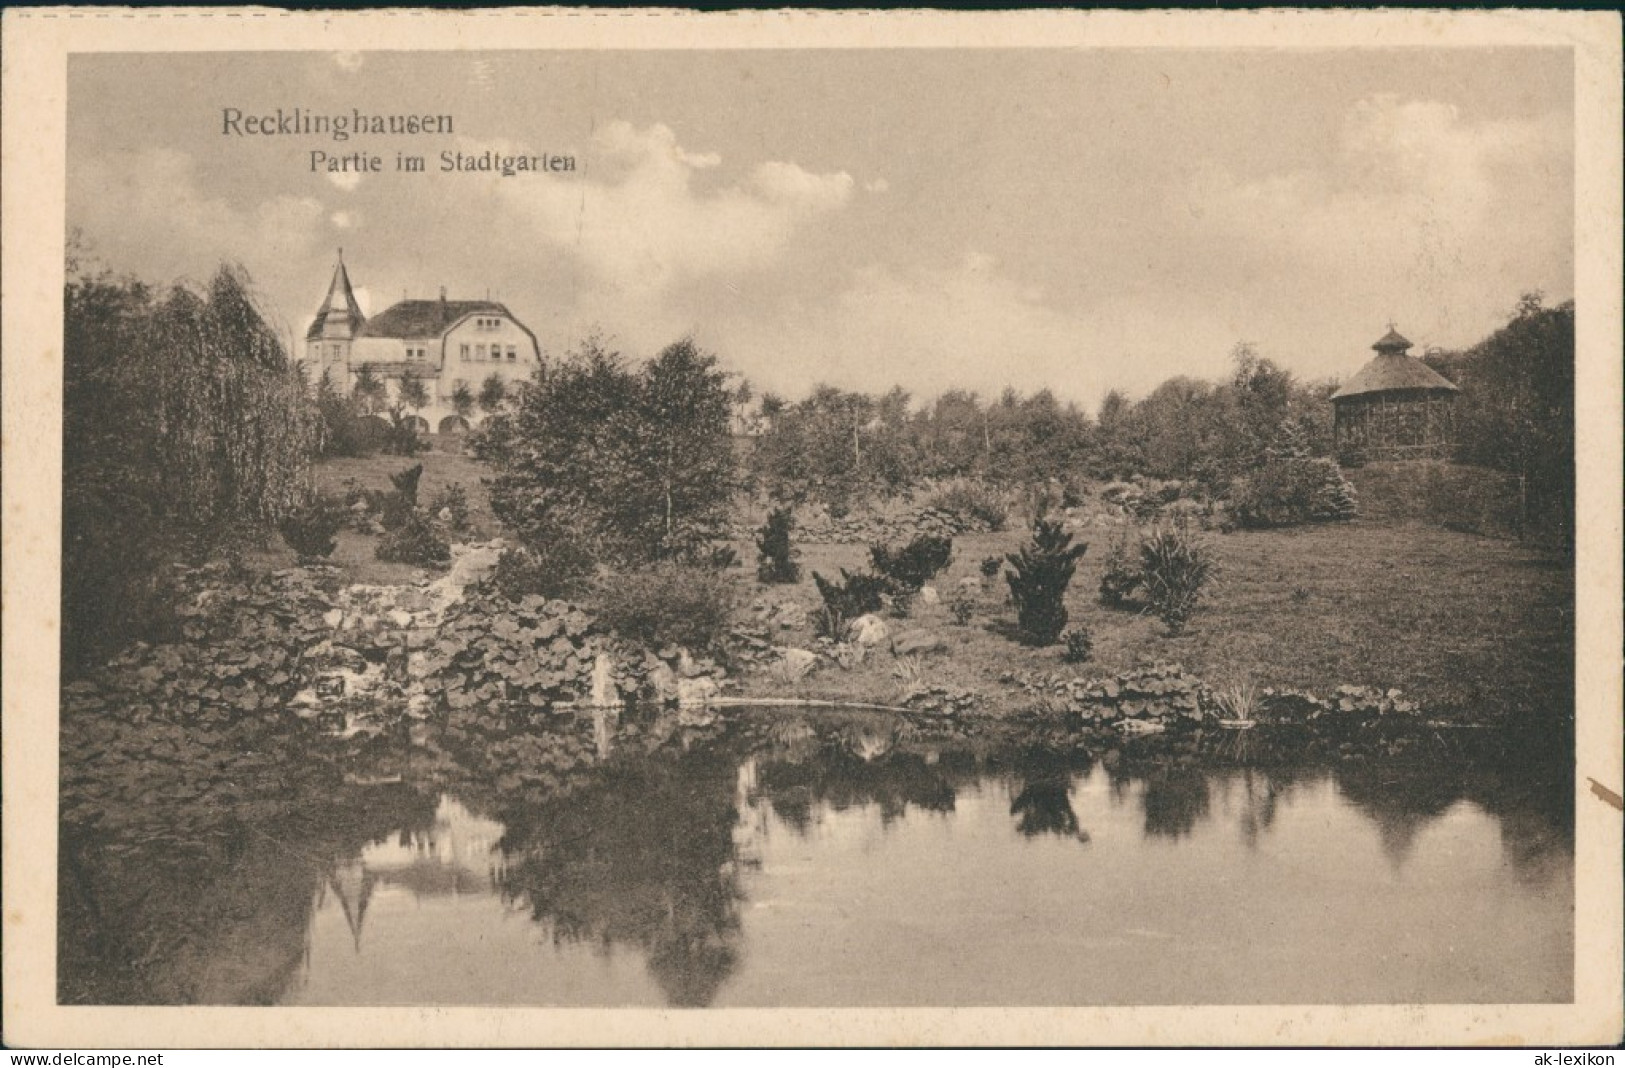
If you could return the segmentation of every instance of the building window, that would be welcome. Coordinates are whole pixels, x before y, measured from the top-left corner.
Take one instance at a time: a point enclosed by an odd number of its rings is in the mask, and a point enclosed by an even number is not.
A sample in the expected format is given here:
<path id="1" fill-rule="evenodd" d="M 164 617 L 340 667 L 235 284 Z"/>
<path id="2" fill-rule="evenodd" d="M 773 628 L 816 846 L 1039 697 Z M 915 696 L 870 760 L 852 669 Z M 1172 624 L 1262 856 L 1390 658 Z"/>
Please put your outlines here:
<path id="1" fill-rule="evenodd" d="M 486 346 L 482 344 L 475 345 L 476 361 L 484 361 L 486 358 Z"/>
<path id="2" fill-rule="evenodd" d="M 467 362 L 470 358 L 470 352 L 471 346 L 464 342 L 460 347 L 460 357 L 462 361 Z"/>
<path id="3" fill-rule="evenodd" d="M 512 345 L 508 345 L 506 351 L 507 360 L 510 362 L 516 361 L 516 348 Z"/>

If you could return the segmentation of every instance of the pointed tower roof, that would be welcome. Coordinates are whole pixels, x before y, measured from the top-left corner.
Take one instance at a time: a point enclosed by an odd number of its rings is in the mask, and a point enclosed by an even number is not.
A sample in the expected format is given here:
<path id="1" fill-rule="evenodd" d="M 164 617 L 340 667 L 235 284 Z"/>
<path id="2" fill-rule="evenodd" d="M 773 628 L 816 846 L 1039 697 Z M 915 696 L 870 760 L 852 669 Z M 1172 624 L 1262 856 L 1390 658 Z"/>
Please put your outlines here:
<path id="1" fill-rule="evenodd" d="M 1390 326 L 1388 333 L 1371 347 L 1379 353 L 1331 397 L 1333 401 L 1359 395 L 1391 391 L 1428 390 L 1454 393 L 1460 391 L 1458 387 L 1406 351 L 1413 345 Z"/>
<path id="2" fill-rule="evenodd" d="M 366 321 L 355 298 L 340 251 L 339 258 L 326 298 L 307 331 L 306 341 L 317 340 L 325 335 L 329 323 L 342 323 L 347 328 L 346 335 L 352 337 L 359 333 Z"/>

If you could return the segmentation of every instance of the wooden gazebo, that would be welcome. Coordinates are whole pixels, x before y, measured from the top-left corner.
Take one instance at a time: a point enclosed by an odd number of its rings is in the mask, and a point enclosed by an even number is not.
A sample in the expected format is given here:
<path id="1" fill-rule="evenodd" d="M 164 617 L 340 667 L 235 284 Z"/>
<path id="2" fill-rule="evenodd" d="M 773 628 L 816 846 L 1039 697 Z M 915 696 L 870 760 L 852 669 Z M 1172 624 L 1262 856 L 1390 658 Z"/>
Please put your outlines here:
<path id="1" fill-rule="evenodd" d="M 1454 401 L 1459 388 L 1407 352 L 1412 344 L 1391 326 L 1387 334 L 1372 346 L 1378 354 L 1331 397 L 1335 412 L 1334 441 L 1338 456 L 1373 460 L 1448 459 L 1455 445 Z"/>

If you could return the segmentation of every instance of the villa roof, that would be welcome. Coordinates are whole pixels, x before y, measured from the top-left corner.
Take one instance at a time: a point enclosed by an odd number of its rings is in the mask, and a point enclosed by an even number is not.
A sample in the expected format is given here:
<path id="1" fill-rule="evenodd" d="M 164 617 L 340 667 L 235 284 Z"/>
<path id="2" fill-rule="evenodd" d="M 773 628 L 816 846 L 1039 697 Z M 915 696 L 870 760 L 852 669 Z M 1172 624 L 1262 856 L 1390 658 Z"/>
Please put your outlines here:
<path id="1" fill-rule="evenodd" d="M 492 314 L 513 318 L 504 304 L 488 301 L 475 301 L 432 299 L 401 300 L 367 322 L 361 336 L 387 338 L 419 338 L 438 337 L 458 321 L 471 314 Z"/>
<path id="2" fill-rule="evenodd" d="M 326 298 L 306 333 L 306 341 L 317 340 L 322 337 L 326 323 L 330 317 L 341 317 L 346 320 L 352 335 L 366 324 L 366 320 L 356 300 L 342 259 L 340 259 L 335 270 Z"/>

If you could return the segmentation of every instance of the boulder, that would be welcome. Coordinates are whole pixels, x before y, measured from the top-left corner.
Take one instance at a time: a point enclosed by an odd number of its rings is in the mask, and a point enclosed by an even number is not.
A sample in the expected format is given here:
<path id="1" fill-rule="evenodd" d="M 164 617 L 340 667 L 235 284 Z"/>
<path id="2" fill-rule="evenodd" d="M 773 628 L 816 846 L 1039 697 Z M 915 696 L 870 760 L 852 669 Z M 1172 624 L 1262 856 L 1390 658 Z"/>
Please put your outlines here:
<path id="1" fill-rule="evenodd" d="M 921 604 L 928 605 L 936 605 L 940 603 L 940 595 L 934 586 L 926 585 L 920 589 L 918 597 Z"/>
<path id="2" fill-rule="evenodd" d="M 805 677 L 813 670 L 818 660 L 817 654 L 804 649 L 779 647 L 774 650 L 780 654 L 779 668 L 787 680 L 795 681 Z"/>
<path id="3" fill-rule="evenodd" d="M 708 705 L 720 692 L 720 688 L 715 679 L 708 677 L 682 678 L 677 680 L 677 700 L 680 707 L 702 707 Z"/>
<path id="4" fill-rule="evenodd" d="M 795 629 L 805 627 L 807 623 L 807 612 L 803 606 L 794 602 L 785 602 L 777 607 L 775 615 L 778 625 L 784 629 Z"/>
<path id="5" fill-rule="evenodd" d="M 886 641 L 889 636 L 889 631 L 884 621 L 877 615 L 870 613 L 853 620 L 850 626 L 851 641 L 860 646 L 876 646 Z"/>
<path id="6" fill-rule="evenodd" d="M 925 631 L 912 631 L 898 637 L 893 644 L 893 651 L 899 655 L 921 654 L 945 651 L 948 647 L 946 642 L 941 636 Z"/>

